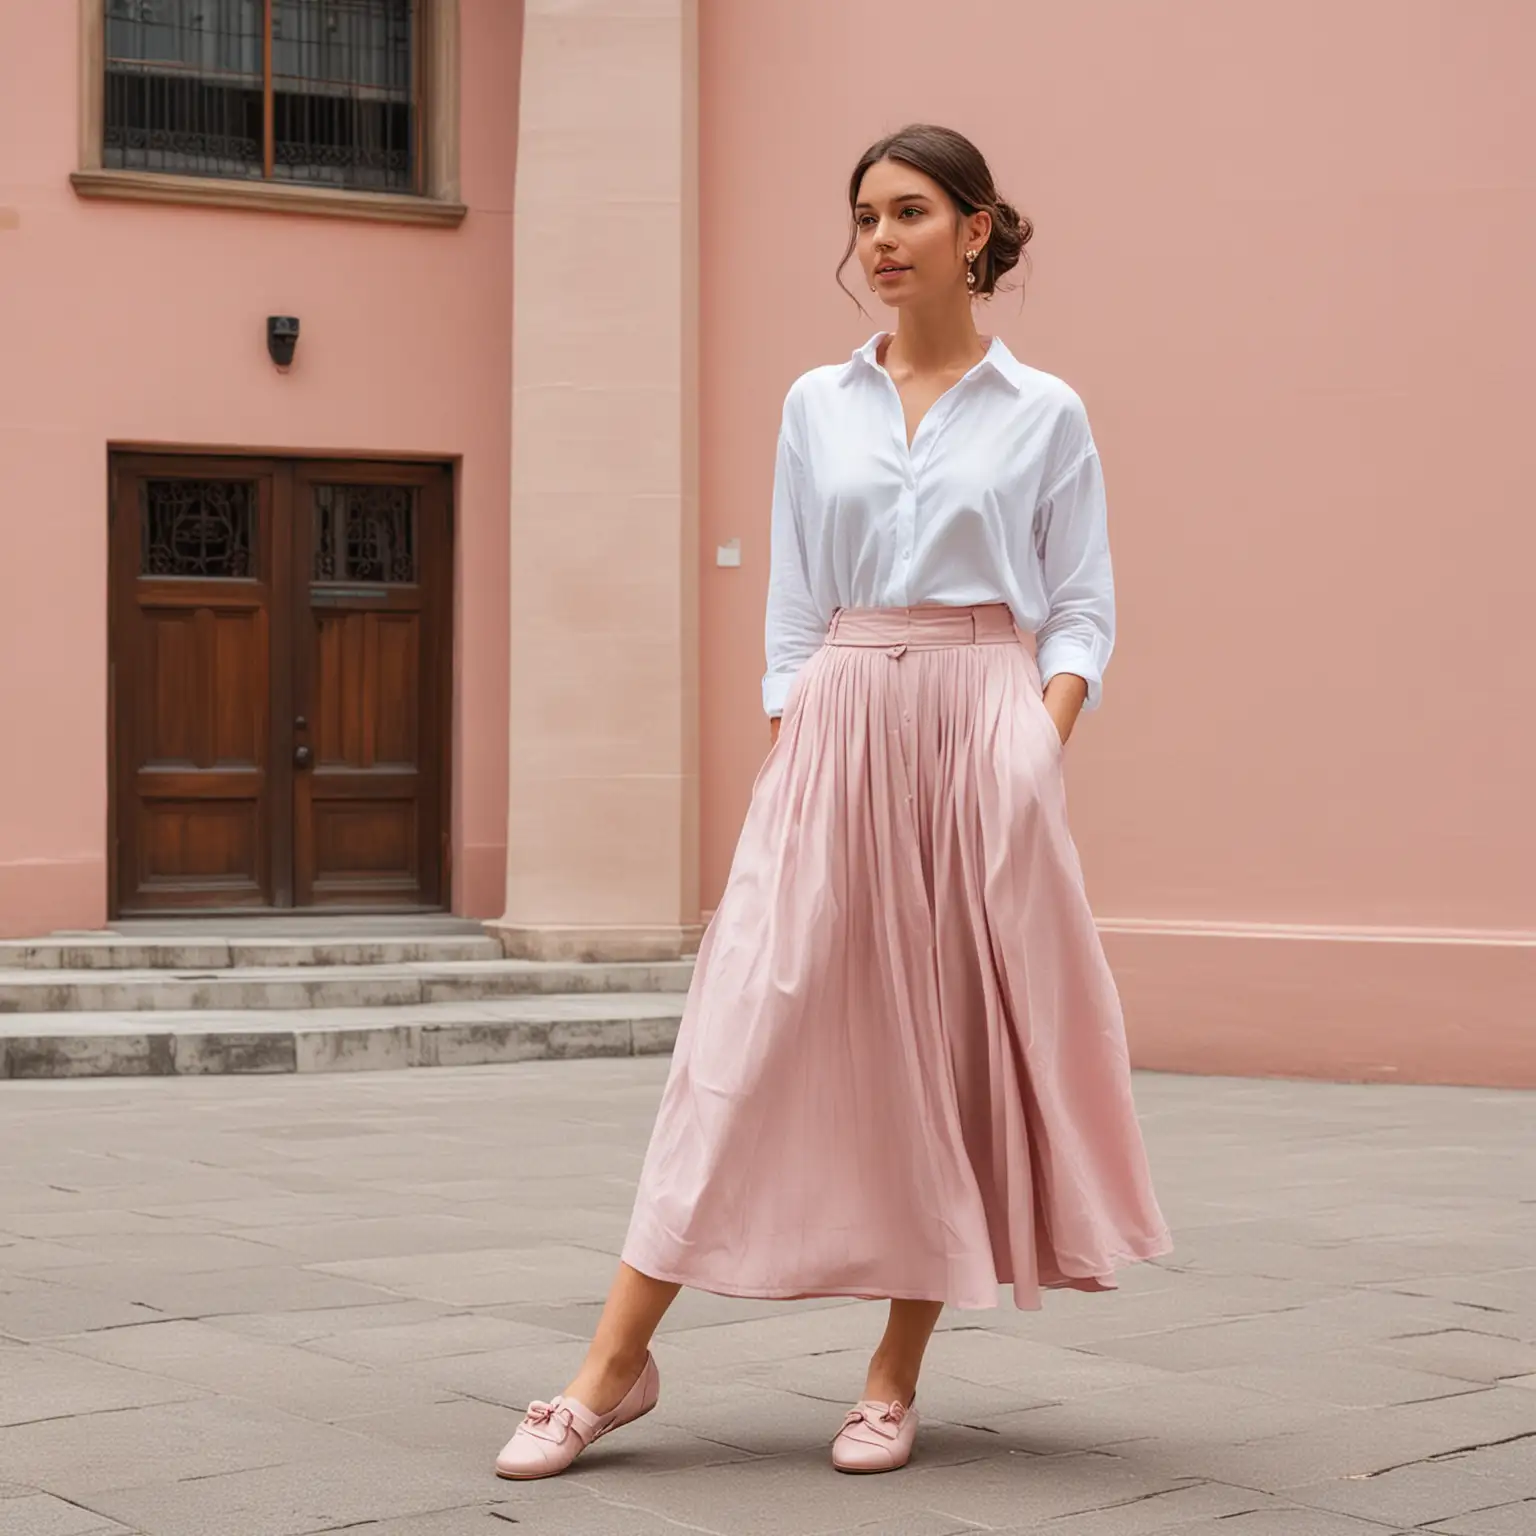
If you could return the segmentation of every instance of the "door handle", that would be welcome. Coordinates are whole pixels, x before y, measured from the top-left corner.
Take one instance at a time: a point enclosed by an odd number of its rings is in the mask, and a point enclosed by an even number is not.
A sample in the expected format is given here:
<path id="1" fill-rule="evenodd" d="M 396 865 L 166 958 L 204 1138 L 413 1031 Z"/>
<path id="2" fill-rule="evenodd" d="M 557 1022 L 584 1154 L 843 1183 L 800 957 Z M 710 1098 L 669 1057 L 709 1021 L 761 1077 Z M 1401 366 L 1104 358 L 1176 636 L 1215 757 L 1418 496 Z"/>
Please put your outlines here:
<path id="1" fill-rule="evenodd" d="M 311 749 L 307 746 L 300 746 L 295 749 L 294 760 L 297 767 L 304 768 L 309 766 L 312 758 Z"/>

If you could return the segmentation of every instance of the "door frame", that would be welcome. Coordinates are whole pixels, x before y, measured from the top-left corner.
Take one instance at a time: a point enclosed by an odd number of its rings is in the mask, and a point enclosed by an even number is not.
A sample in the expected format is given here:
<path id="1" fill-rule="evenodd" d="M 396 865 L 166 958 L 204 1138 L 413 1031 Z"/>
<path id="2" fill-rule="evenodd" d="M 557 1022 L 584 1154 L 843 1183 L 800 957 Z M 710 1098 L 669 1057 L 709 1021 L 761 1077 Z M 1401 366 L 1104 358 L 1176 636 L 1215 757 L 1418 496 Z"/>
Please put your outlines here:
<path id="1" fill-rule="evenodd" d="M 119 735 L 116 643 L 120 603 L 115 534 L 121 503 L 121 478 L 125 462 L 174 474 L 226 474 L 242 464 L 274 474 L 273 501 L 285 498 L 290 536 L 287 557 L 274 546 L 277 516 L 266 536 L 271 553 L 271 591 L 287 596 L 290 615 L 297 611 L 290 585 L 305 574 L 297 570 L 299 541 L 290 535 L 296 510 L 293 468 L 300 463 L 385 471 L 391 467 L 442 472 L 445 557 L 438 575 L 440 612 L 435 688 L 439 751 L 438 816 L 439 903 L 428 908 L 254 907 L 190 909 L 170 915 L 176 920 L 272 914 L 322 921 L 331 916 L 452 912 L 454 895 L 453 807 L 458 666 L 458 459 L 449 457 L 372 453 L 181 446 L 152 443 L 115 442 L 108 445 L 106 599 L 107 921 L 120 920 L 120 798 L 124 791 Z M 294 896 L 293 691 L 296 662 L 293 627 L 273 624 L 270 644 L 271 750 L 273 764 L 281 762 L 283 792 L 273 795 L 274 893 Z"/>

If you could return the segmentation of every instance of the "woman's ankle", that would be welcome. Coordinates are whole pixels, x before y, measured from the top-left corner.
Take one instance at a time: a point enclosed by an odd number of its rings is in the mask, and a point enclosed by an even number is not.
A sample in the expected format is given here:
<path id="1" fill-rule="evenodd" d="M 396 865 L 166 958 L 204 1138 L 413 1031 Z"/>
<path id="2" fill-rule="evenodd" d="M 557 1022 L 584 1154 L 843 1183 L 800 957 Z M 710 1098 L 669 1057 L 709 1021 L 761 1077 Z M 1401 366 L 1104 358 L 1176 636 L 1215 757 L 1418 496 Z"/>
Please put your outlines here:
<path id="1" fill-rule="evenodd" d="M 591 1367 L 606 1376 L 618 1376 L 632 1381 L 644 1367 L 649 1351 L 648 1342 L 637 1345 L 601 1346 L 595 1342 L 590 1346 L 583 1369 Z"/>
<path id="2" fill-rule="evenodd" d="M 913 1363 L 885 1356 L 877 1350 L 870 1362 L 867 1374 L 864 1396 L 866 1400 L 885 1402 L 900 1401 L 904 1406 L 910 1404 L 916 1390 L 922 1362 Z"/>
<path id="3" fill-rule="evenodd" d="M 633 1350 L 617 1353 L 592 1349 L 564 1394 L 573 1397 L 595 1412 L 608 1412 L 621 1400 L 643 1370 L 648 1350 L 643 1346 L 636 1355 Z"/>

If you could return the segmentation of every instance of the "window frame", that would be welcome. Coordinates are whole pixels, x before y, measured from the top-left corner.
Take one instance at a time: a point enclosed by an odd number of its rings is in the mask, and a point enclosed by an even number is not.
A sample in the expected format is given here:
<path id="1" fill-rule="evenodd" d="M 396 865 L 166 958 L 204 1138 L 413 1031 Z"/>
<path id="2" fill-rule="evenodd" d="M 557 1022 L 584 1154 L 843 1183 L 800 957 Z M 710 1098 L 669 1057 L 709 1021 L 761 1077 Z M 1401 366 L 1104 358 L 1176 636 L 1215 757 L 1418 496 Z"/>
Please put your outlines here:
<path id="1" fill-rule="evenodd" d="M 106 45 L 104 0 L 80 0 L 80 77 L 79 164 L 69 179 L 79 197 L 274 211 L 400 223 L 457 226 L 467 213 L 459 188 L 460 0 L 418 0 L 421 97 L 419 104 L 421 193 L 361 191 L 271 180 L 245 180 L 103 167 Z"/>

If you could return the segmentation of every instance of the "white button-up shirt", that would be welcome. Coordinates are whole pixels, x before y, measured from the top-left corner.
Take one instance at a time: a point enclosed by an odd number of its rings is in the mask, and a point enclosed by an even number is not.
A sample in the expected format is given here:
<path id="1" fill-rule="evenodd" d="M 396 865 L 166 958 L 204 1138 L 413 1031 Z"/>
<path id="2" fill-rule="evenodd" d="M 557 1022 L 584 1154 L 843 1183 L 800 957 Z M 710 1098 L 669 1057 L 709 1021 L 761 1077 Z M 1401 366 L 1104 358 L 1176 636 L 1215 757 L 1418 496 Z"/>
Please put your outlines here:
<path id="1" fill-rule="evenodd" d="M 795 381 L 785 400 L 775 466 L 763 698 L 769 716 L 781 715 L 796 673 L 820 646 L 836 609 L 1007 603 L 1021 628 L 1035 633 L 1041 682 L 1064 670 L 1082 676 L 1089 685 L 1084 709 L 1097 708 L 1114 638 L 1114 598 L 1102 474 L 1083 403 L 1067 383 L 1018 361 L 999 338 L 991 338 L 986 356 L 929 408 L 908 448 L 902 403 L 893 379 L 876 360 L 883 331 L 856 350 L 848 363 L 814 368 Z"/>

